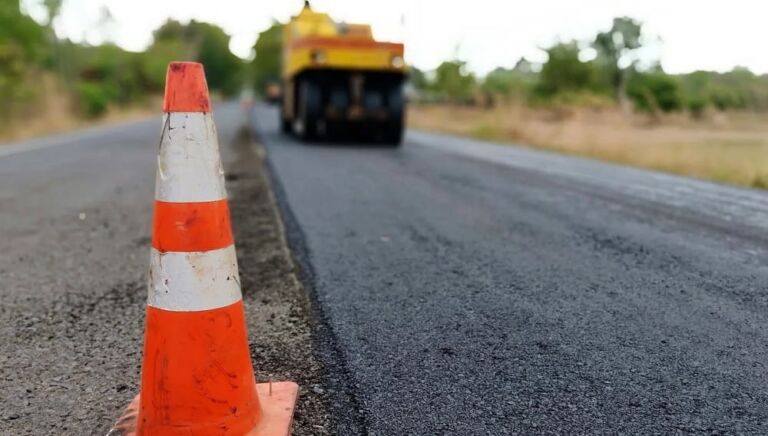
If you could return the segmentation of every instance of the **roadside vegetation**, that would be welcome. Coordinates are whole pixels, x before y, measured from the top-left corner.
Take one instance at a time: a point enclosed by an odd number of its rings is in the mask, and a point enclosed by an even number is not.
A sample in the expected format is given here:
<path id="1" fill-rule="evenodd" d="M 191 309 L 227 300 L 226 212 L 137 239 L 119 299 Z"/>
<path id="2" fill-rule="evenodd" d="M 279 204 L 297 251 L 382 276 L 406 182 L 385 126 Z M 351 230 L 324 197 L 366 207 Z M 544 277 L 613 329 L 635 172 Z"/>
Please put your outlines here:
<path id="1" fill-rule="evenodd" d="M 62 6 L 62 0 L 44 0 L 48 15 L 45 23 L 38 23 L 25 13 L 18 0 L 0 0 L 0 124 L 0 137 L 26 136 L 69 128 L 98 119 L 111 119 L 146 113 L 149 107 L 155 111 L 160 107 L 158 101 L 163 90 L 167 63 L 172 60 L 198 61 L 205 64 L 208 82 L 212 92 L 220 96 L 229 97 L 240 91 L 247 64 L 229 51 L 230 37 L 220 27 L 207 23 L 194 21 L 184 24 L 171 19 L 153 32 L 153 43 L 143 52 L 130 52 L 110 43 L 95 46 L 57 38 L 52 25 Z M 104 9 L 102 22 L 96 27 L 108 29 L 111 24 L 109 11 Z"/>
<path id="2" fill-rule="evenodd" d="M 589 41 L 561 42 L 546 48 L 547 60 L 539 65 L 520 58 L 512 68 L 497 68 L 484 77 L 475 76 L 461 59 L 446 60 L 431 72 L 412 68 L 409 124 L 414 127 L 531 146 L 718 181 L 768 189 L 768 75 L 755 75 L 747 69 L 738 67 L 724 73 L 701 71 L 677 75 L 667 74 L 658 62 L 638 55 L 650 37 L 644 34 L 642 23 L 622 16 Z"/>
<path id="3" fill-rule="evenodd" d="M 745 112 L 731 112 L 715 115 L 705 120 L 695 120 L 682 113 L 666 115 L 661 121 L 651 121 L 644 115 L 633 114 L 627 115 L 618 110 L 596 110 L 580 108 L 533 108 L 523 105 L 501 105 L 490 108 L 479 108 L 475 106 L 453 106 L 441 104 L 415 104 L 409 108 L 409 124 L 418 128 L 473 137 L 480 139 L 534 147 L 716 181 L 758 188 L 768 189 L 768 115 Z"/>

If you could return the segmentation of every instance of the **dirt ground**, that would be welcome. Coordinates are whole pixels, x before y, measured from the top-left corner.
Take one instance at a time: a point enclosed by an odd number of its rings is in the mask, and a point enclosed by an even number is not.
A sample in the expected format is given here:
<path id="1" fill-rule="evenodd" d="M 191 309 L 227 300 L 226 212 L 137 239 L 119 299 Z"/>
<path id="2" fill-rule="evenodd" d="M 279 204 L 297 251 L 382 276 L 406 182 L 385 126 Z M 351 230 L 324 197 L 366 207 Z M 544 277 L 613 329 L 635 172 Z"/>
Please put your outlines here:
<path id="1" fill-rule="evenodd" d="M 272 193 L 265 165 L 263 148 L 255 140 L 251 131 L 243 127 L 237 134 L 232 149 L 233 155 L 224 154 L 224 162 L 227 173 L 227 186 L 237 249 L 243 296 L 246 305 L 251 354 L 259 382 L 274 380 L 293 380 L 300 385 L 299 403 L 295 415 L 294 436 L 331 434 L 327 403 L 326 375 L 322 366 L 313 353 L 312 338 L 313 319 L 308 299 L 297 277 L 297 273 L 285 240 L 281 222 Z"/>
<path id="2" fill-rule="evenodd" d="M 409 108 L 409 122 L 411 127 L 469 136 L 487 140 L 513 143 L 689 176 L 751 187 L 768 188 L 768 161 L 764 158 L 768 150 L 768 115 L 753 113 L 707 113 L 700 119 L 694 119 L 686 114 L 663 115 L 655 119 L 643 114 L 624 114 L 616 109 L 567 108 L 537 109 L 521 105 L 500 105 L 494 108 L 467 107 L 444 105 L 414 105 Z"/>

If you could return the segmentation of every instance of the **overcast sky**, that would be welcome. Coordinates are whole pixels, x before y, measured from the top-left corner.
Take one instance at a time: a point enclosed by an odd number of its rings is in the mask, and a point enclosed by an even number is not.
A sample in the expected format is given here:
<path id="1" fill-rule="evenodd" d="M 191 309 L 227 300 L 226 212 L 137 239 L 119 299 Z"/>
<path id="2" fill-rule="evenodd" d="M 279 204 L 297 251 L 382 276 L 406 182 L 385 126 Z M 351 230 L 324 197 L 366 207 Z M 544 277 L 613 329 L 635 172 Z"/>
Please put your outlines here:
<path id="1" fill-rule="evenodd" d="M 330 13 L 337 20 L 371 23 L 377 38 L 406 43 L 406 59 L 419 68 L 432 69 L 442 61 L 458 55 L 477 73 L 484 74 L 497 66 L 511 66 L 522 56 L 538 62 L 546 59 L 540 48 L 559 40 L 591 39 L 597 31 L 609 28 L 613 17 L 627 15 L 642 21 L 650 37 L 646 57 L 659 57 L 665 70 L 672 73 L 688 72 L 700 69 L 727 71 L 736 66 L 746 66 L 758 73 L 768 73 L 768 55 L 764 46 L 768 39 L 768 2 L 761 0 L 728 0 L 540 0 L 524 1 L 482 0 L 461 1 L 429 0 L 313 0 L 312 4 L 315 9 Z M 269 26 L 273 19 L 284 21 L 301 9 L 304 0 L 158 0 L 64 0 L 64 7 L 56 25 L 58 35 L 95 44 L 106 38 L 129 50 L 143 50 L 151 41 L 151 32 L 170 17 L 183 21 L 194 19 L 218 24 L 233 37 L 230 48 L 240 57 L 248 57 L 257 34 Z M 40 21 L 45 17 L 40 0 L 23 0 L 28 12 Z M 114 20 L 111 25 L 103 24 L 102 16 L 105 6 Z"/>

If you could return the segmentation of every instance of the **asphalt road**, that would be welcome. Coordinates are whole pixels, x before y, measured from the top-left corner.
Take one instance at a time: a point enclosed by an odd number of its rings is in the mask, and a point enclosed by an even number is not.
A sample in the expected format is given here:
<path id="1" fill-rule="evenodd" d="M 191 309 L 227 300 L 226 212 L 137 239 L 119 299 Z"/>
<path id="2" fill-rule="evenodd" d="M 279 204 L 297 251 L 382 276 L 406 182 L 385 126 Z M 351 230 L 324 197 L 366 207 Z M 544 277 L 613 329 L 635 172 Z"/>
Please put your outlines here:
<path id="1" fill-rule="evenodd" d="M 145 301 L 151 215 L 154 193 L 154 176 L 161 123 L 159 115 L 150 119 L 103 127 L 0 146 L 0 358 L 0 435 L 103 435 L 138 389 Z M 217 124 L 225 161 L 235 153 L 228 146 L 244 118 L 235 104 L 217 108 Z"/>
<path id="2" fill-rule="evenodd" d="M 410 131 L 401 150 L 325 144 L 302 145 L 277 133 L 276 111 L 262 107 L 256 111 L 255 122 L 266 146 L 293 249 L 305 271 L 305 278 L 325 328 L 321 354 L 330 370 L 338 434 L 407 435 L 593 434 L 768 433 L 768 267 L 768 194 L 526 149 Z"/>
<path id="3" fill-rule="evenodd" d="M 410 131 L 402 149 L 300 144 L 277 133 L 275 109 L 259 107 L 254 120 L 267 148 L 290 242 L 303 270 L 320 323 L 314 343 L 328 370 L 329 384 L 304 385 L 305 392 L 329 394 L 338 435 L 539 434 L 768 433 L 766 354 L 768 194 L 522 149 Z M 0 146 L 0 435 L 102 434 L 136 391 L 140 366 L 149 228 L 160 119 L 144 120 Z M 253 282 L 243 297 L 257 310 L 250 318 L 281 326 L 298 324 L 290 307 L 264 301 L 259 272 L 272 263 L 271 257 L 241 261 L 243 278 Z M 240 152 L 230 146 L 243 117 L 235 105 L 217 107 L 216 117 L 225 165 L 249 177 Z M 237 233 L 264 234 L 235 178 L 229 189 L 240 196 L 232 216 Z M 271 343 L 251 350 L 275 362 L 297 356 L 278 347 L 284 336 L 264 327 Z M 254 237 L 246 246 L 252 254 L 261 239 Z M 275 286 L 269 299 L 279 299 L 281 286 Z M 301 420 L 311 430 L 313 414 Z M 294 309 L 302 298 L 291 296 Z"/>

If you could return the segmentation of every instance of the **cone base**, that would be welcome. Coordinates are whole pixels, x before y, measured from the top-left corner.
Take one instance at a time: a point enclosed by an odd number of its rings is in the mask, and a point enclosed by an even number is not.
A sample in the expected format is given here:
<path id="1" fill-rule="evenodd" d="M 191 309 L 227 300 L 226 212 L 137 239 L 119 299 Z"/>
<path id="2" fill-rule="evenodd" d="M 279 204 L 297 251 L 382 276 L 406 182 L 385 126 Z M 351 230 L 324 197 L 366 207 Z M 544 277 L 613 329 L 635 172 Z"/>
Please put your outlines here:
<path id="1" fill-rule="evenodd" d="M 258 425 L 244 436 L 286 436 L 290 435 L 294 411 L 298 397 L 298 385 L 293 382 L 288 381 L 284 382 L 264 383 L 256 384 L 257 390 L 262 411 L 262 417 Z M 140 395 L 137 395 L 127 407 L 116 423 L 110 430 L 107 436 L 136 436 L 137 423 Z"/>
<path id="2" fill-rule="evenodd" d="M 260 422 L 254 430 L 247 435 L 249 436 L 286 436 L 290 435 L 294 412 L 298 397 L 299 386 L 293 382 L 288 381 L 284 382 L 260 383 L 256 385 L 263 414 Z"/>

